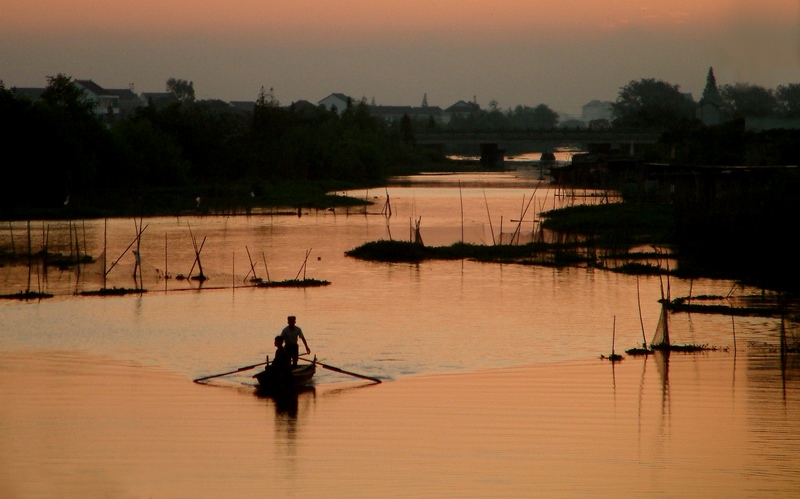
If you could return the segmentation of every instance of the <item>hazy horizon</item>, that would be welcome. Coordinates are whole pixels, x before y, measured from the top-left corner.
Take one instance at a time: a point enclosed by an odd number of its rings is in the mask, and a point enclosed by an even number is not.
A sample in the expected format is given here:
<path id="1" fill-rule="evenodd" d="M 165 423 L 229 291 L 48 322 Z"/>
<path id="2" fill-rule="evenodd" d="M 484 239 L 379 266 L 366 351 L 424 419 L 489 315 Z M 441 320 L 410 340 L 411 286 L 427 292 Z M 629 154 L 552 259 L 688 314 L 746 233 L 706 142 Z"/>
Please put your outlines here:
<path id="1" fill-rule="evenodd" d="M 144 0 L 135 5 L 113 4 L 99 0 L 76 0 L 67 5 L 55 0 L 1 0 L 6 6 L 0 22 L 0 78 L 9 87 L 44 87 L 48 76 L 62 73 L 77 79 L 90 79 L 107 88 L 126 88 L 132 83 L 137 93 L 163 91 L 168 77 L 192 80 L 198 99 L 255 100 L 261 87 L 272 88 L 282 105 L 303 99 L 316 102 L 335 92 L 385 105 L 420 105 L 425 94 L 430 105 L 446 108 L 458 100 L 476 100 L 483 108 L 495 99 L 503 109 L 520 105 L 546 104 L 556 111 L 579 116 L 581 106 L 593 99 L 615 101 L 620 88 L 632 80 L 651 77 L 672 83 L 699 99 L 709 67 L 713 67 L 719 85 L 742 82 L 769 87 L 800 82 L 800 1 L 772 0 L 769 5 L 755 5 L 745 0 L 672 1 L 668 5 L 651 0 L 608 0 L 591 4 L 577 0 L 494 0 L 454 1 L 386 0 L 380 3 L 361 0 L 297 1 L 287 4 L 269 1 L 237 0 L 223 3 L 208 0 L 159 2 Z"/>

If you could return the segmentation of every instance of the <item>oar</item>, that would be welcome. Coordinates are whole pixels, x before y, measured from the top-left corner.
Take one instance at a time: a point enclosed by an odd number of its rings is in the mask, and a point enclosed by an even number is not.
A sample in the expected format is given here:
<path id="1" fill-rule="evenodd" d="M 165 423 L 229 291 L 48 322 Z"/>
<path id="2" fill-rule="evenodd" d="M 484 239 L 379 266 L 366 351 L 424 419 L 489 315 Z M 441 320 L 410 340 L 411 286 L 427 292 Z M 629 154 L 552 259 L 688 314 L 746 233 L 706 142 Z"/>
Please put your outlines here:
<path id="1" fill-rule="evenodd" d="M 259 366 L 265 365 L 268 363 L 266 362 L 256 364 L 242 367 L 235 370 L 219 374 L 212 375 L 204 377 L 199 378 L 192 381 L 198 382 L 217 377 L 223 376 L 240 372 L 249 370 Z"/>
<path id="2" fill-rule="evenodd" d="M 300 361 L 301 360 L 319 365 L 326 369 L 356 377 L 372 381 L 377 384 L 382 382 L 380 379 L 344 370 L 340 368 L 323 363 L 315 360 L 311 360 L 300 357 Z"/>

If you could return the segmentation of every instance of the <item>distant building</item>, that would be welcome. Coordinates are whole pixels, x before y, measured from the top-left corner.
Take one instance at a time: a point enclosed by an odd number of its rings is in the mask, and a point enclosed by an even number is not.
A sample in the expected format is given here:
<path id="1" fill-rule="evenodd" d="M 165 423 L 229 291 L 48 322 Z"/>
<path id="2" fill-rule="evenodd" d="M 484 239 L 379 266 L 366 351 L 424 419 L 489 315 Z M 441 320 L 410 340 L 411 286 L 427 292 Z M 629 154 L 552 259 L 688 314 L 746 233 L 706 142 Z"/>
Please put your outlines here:
<path id="1" fill-rule="evenodd" d="M 298 100 L 289 105 L 289 109 L 297 113 L 302 115 L 312 113 L 316 111 L 320 107 L 306 100 Z"/>
<path id="2" fill-rule="evenodd" d="M 119 105 L 119 96 L 109 92 L 91 80 L 76 80 L 72 83 L 82 89 L 89 100 L 94 103 L 95 114 L 102 115 L 106 115 L 110 117 L 114 117 L 119 114 L 120 110 Z"/>
<path id="3" fill-rule="evenodd" d="M 333 93 L 318 102 L 318 105 L 323 106 L 329 110 L 336 109 L 338 114 L 341 116 L 348 107 L 353 105 L 358 101 L 341 93 Z"/>
<path id="4" fill-rule="evenodd" d="M 128 116 L 134 112 L 138 108 L 143 107 L 146 103 L 142 98 L 133 91 L 133 85 L 131 84 L 130 88 L 124 89 L 106 89 L 107 94 L 118 97 L 119 109 L 119 116 L 124 117 Z"/>
<path id="5" fill-rule="evenodd" d="M 613 116 L 613 111 L 612 102 L 608 101 L 593 100 L 582 106 L 581 120 L 585 123 L 589 123 L 594 120 L 611 120 Z"/>
<path id="6" fill-rule="evenodd" d="M 454 117 L 458 117 L 465 118 L 481 110 L 479 106 L 476 102 L 469 102 L 462 100 L 460 100 L 447 108 L 443 111 L 442 122 L 445 124 L 449 123 Z"/>
<path id="7" fill-rule="evenodd" d="M 283 108 L 292 113 L 295 119 L 300 120 L 313 120 L 318 116 L 322 107 L 306 100 L 301 99 L 293 102 L 289 105 Z"/>
<path id="8" fill-rule="evenodd" d="M 125 116 L 144 104 L 144 100 L 135 94 L 131 88 L 123 89 L 106 89 L 91 80 L 76 80 L 72 81 L 73 85 L 82 90 L 86 98 L 93 103 L 95 114 L 115 119 Z M 16 94 L 25 96 L 34 101 L 40 99 L 46 88 L 15 88 L 11 89 Z"/>
<path id="9" fill-rule="evenodd" d="M 438 124 L 443 124 L 443 116 L 442 109 L 437 106 L 425 106 L 421 107 L 407 106 L 393 106 L 372 105 L 368 106 L 370 114 L 388 123 L 400 121 L 405 114 L 413 121 L 428 121 L 432 119 Z"/>

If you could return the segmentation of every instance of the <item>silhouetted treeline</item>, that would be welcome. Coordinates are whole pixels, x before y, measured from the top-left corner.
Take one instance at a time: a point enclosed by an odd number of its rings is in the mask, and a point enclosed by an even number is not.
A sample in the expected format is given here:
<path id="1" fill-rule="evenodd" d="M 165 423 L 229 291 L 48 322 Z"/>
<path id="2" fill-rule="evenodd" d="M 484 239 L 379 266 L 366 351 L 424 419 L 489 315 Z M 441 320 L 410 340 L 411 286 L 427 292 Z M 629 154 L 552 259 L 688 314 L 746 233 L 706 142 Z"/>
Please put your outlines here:
<path id="1" fill-rule="evenodd" d="M 774 89 L 770 89 L 747 83 L 739 83 L 717 86 L 713 71 L 709 69 L 707 83 L 699 102 L 695 102 L 690 95 L 682 92 L 679 85 L 651 78 L 645 78 L 631 81 L 620 89 L 617 100 L 612 104 L 613 125 L 618 128 L 637 128 L 664 129 L 690 126 L 698 121 L 698 106 L 708 106 L 718 117 L 718 124 L 757 118 L 766 118 L 795 120 L 800 119 L 800 83 L 780 85 Z"/>
<path id="2" fill-rule="evenodd" d="M 516 130 L 527 130 L 550 129 L 555 128 L 559 122 L 559 115 L 545 104 L 540 104 L 534 107 L 520 105 L 502 111 L 497 102 L 492 100 L 488 109 L 481 109 L 475 104 L 470 112 L 454 114 L 445 128 L 452 130 L 485 131 Z"/>
<path id="3" fill-rule="evenodd" d="M 48 78 L 48 86 L 41 98 L 34 100 L 16 94 L 0 84 L 0 132 L 5 165 L 0 210 L 5 213 L 45 211 L 66 206 L 135 211 L 172 211 L 197 207 L 196 198 L 213 199 L 222 206 L 253 202 L 279 184 L 294 182 L 339 188 L 382 184 L 387 175 L 423 159 L 420 152 L 399 133 L 370 116 L 364 104 L 353 105 L 341 114 L 312 106 L 306 109 L 282 108 L 265 92 L 260 93 L 253 112 L 236 109 L 220 101 L 186 101 L 163 107 L 151 105 L 140 108 L 123 120 L 95 114 L 94 107 L 65 75 Z"/>

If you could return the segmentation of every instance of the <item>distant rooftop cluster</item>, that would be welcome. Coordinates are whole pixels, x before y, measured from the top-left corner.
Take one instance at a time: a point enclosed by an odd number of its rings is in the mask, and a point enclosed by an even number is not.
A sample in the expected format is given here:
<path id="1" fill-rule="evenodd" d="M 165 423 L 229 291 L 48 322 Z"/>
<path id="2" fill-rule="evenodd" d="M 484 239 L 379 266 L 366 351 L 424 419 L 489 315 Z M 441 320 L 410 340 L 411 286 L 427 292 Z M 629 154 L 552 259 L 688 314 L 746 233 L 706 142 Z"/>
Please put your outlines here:
<path id="1" fill-rule="evenodd" d="M 131 113 L 137 108 L 148 105 L 160 107 L 178 103 L 179 99 L 172 91 L 135 93 L 133 83 L 127 88 L 105 88 L 90 79 L 75 79 L 72 83 L 83 90 L 89 100 L 95 103 L 95 112 L 99 115 L 123 117 Z M 445 108 L 428 105 L 427 96 L 423 96 L 421 106 L 377 105 L 373 102 L 367 106 L 371 114 L 387 122 L 399 121 L 403 116 L 408 116 L 413 120 L 432 120 L 438 124 L 447 124 L 455 116 L 466 116 L 481 109 L 475 100 L 460 100 Z M 340 93 L 332 93 L 315 103 L 304 100 L 295 101 L 288 106 L 298 110 L 310 107 L 322 107 L 342 113 L 349 107 L 362 101 Z M 593 100 L 583 106 L 581 118 L 568 118 L 574 126 L 586 126 L 597 120 L 611 121 L 612 102 Z M 13 87 L 12 92 L 37 100 L 44 91 L 45 87 Z M 224 103 L 232 108 L 243 111 L 252 111 L 255 105 L 254 101 L 232 101 Z"/>
<path id="2" fill-rule="evenodd" d="M 125 117 L 139 107 L 150 105 L 161 107 L 180 102 L 180 98 L 172 91 L 135 93 L 133 84 L 121 89 L 105 88 L 91 80 L 75 79 L 72 83 L 80 88 L 95 105 L 95 113 L 113 118 Z M 445 126 L 456 116 L 466 116 L 481 110 L 475 98 L 470 101 L 460 100 L 445 108 L 429 105 L 425 94 L 420 106 L 378 105 L 374 102 L 367 104 L 370 114 L 387 122 L 397 122 L 405 115 L 415 121 L 429 121 Z M 610 127 L 613 119 L 613 101 L 592 100 L 583 105 L 580 117 L 559 114 L 559 126 L 567 128 L 580 128 L 601 129 Z M 686 99 L 696 105 L 696 117 L 706 125 L 719 125 L 722 119 L 721 112 L 723 101 L 714 76 L 713 68 L 709 68 L 705 87 L 701 99 L 696 104 L 691 93 L 683 94 Z M 351 97 L 343 93 L 332 93 L 315 103 L 305 100 L 296 101 L 285 107 L 299 111 L 310 108 L 322 107 L 342 113 L 348 108 L 366 100 Z M 252 111 L 256 105 L 254 101 L 214 101 L 219 105 L 246 112 Z M 45 88 L 12 87 L 12 91 L 35 100 L 41 96 Z M 757 124 L 750 119 L 751 126 L 763 128 L 773 127 L 770 123 Z"/>
<path id="3" fill-rule="evenodd" d="M 137 108 L 148 104 L 165 105 L 179 102 L 177 96 L 172 92 L 144 92 L 138 95 L 134 92 L 132 83 L 129 88 L 117 89 L 104 88 L 91 80 L 83 80 L 75 79 L 72 84 L 83 90 L 88 99 L 95 103 L 95 113 L 103 115 L 125 116 Z M 10 89 L 17 94 L 26 96 L 34 100 L 39 99 L 44 91 L 45 87 L 14 87 Z"/>

